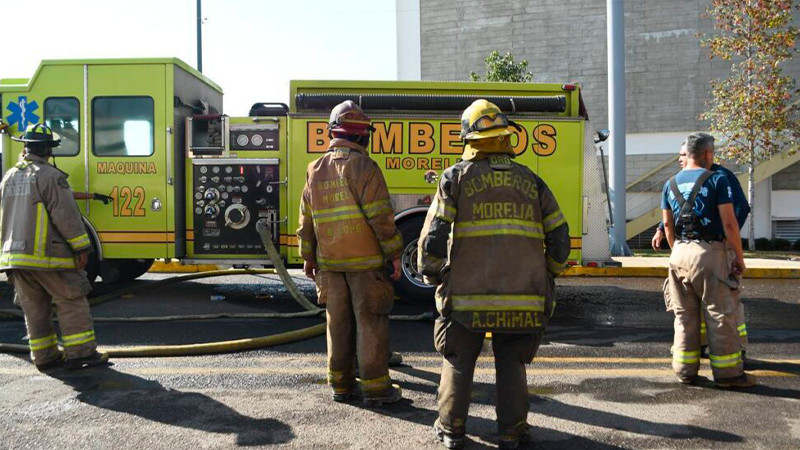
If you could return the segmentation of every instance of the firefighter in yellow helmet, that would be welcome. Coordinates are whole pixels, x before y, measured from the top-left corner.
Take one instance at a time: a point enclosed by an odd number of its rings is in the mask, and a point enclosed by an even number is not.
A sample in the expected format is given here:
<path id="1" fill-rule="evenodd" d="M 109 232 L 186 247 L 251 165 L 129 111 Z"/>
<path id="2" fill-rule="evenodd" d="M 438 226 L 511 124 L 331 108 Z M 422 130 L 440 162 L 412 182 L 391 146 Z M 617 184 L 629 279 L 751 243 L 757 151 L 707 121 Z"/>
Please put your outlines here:
<path id="1" fill-rule="evenodd" d="M 332 139 L 326 154 L 308 165 L 306 184 L 303 191 L 300 210 L 300 227 L 297 232 L 306 275 L 316 281 L 319 304 L 325 304 L 327 313 L 328 381 L 332 388 L 334 401 L 345 401 L 356 393 L 356 356 L 364 404 L 370 407 L 400 401 L 401 387 L 392 383 L 388 371 L 389 347 L 389 326 L 388 315 L 394 304 L 393 289 L 386 272 L 387 262 L 393 267 L 392 279 L 400 277 L 400 257 L 403 241 L 394 224 L 394 212 L 385 180 L 379 166 L 369 158 L 366 149 L 373 129 L 368 118 L 357 104 L 347 100 L 332 109 L 328 128 Z"/>
<path id="2" fill-rule="evenodd" d="M 462 160 L 443 172 L 435 198 L 428 212 L 419 240 L 418 265 L 427 281 L 437 284 L 436 305 L 440 315 L 434 327 L 434 345 L 444 358 L 438 396 L 439 416 L 434 425 L 435 432 L 447 448 L 463 447 L 475 363 L 481 351 L 486 332 L 491 332 L 497 379 L 497 416 L 500 448 L 516 448 L 528 439 L 527 417 L 529 405 L 525 366 L 532 361 L 554 307 L 554 277 L 563 270 L 570 250 L 568 226 L 553 194 L 542 179 L 525 166 L 515 162 L 510 142 L 510 126 L 515 126 L 497 106 L 485 100 L 477 100 L 463 112 L 461 136 L 465 143 Z"/>
<path id="3" fill-rule="evenodd" d="M 42 371 L 62 365 L 74 369 L 105 364 L 108 360 L 108 353 L 98 353 L 92 319 L 86 295 L 91 289 L 83 269 L 86 265 L 92 247 L 65 173 L 48 163 L 53 148 L 59 146 L 60 140 L 45 124 L 30 125 L 21 137 L 12 139 L 25 143 L 25 149 L 18 163 L 6 173 L 0 185 L 1 235 L 0 271 L 7 271 L 9 280 L 14 286 L 25 317 L 32 359 L 37 368 Z M 59 349 L 57 336 L 52 319 L 52 303 L 56 304 L 63 352 Z"/>

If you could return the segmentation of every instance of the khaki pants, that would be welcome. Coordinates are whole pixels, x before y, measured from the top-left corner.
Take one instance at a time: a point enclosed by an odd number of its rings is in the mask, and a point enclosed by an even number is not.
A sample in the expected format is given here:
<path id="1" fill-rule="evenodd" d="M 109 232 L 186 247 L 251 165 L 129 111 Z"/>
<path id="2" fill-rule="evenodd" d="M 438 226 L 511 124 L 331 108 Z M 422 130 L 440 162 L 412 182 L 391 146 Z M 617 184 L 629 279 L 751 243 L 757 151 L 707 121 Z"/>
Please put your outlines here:
<path id="1" fill-rule="evenodd" d="M 676 242 L 669 260 L 669 273 L 664 293 L 668 310 L 674 313 L 673 367 L 680 378 L 691 378 L 697 375 L 700 362 L 700 340 L 701 316 L 705 318 L 708 340 L 710 362 L 714 379 L 719 380 L 742 376 L 741 345 L 737 328 L 737 307 L 732 296 L 732 289 L 739 286 L 728 279 L 730 268 L 725 247 L 721 242 Z"/>
<path id="2" fill-rule="evenodd" d="M 731 291 L 731 296 L 734 302 L 736 312 L 737 330 L 740 338 L 742 350 L 745 350 L 748 342 L 748 338 L 744 307 L 740 297 L 740 288 Z M 707 337 L 706 324 L 702 316 L 701 317 L 701 345 L 707 345 Z M 730 267 L 735 258 L 735 253 L 732 247 L 726 244 L 726 249 L 728 261 L 728 266 Z M 741 277 L 737 280 L 741 283 Z"/>
<path id="3" fill-rule="evenodd" d="M 328 381 L 336 393 L 346 393 L 355 387 L 355 371 L 354 364 L 357 356 L 362 390 L 365 396 L 378 396 L 391 386 L 388 370 L 389 346 L 389 324 L 388 315 L 392 308 L 394 300 L 393 288 L 384 272 L 380 271 L 352 272 L 341 272 L 321 271 L 316 278 L 319 304 L 326 304 L 327 318 Z"/>
<path id="4" fill-rule="evenodd" d="M 482 349 L 485 333 L 472 332 L 457 321 L 441 316 L 436 322 L 434 330 L 434 341 L 437 351 L 444 357 L 438 394 L 439 421 L 447 433 L 462 435 L 465 431 L 465 426 L 471 399 L 471 389 L 476 361 Z M 527 417 L 529 410 L 528 390 L 525 365 L 531 362 L 541 342 L 542 332 L 528 334 L 492 333 L 492 346 L 495 360 L 497 404 L 496 408 L 498 431 L 501 436 L 517 437 L 527 432 Z"/>
<path id="5" fill-rule="evenodd" d="M 52 317 L 52 304 L 56 304 L 56 312 L 58 317 L 61 340 L 66 358 L 79 358 L 91 355 L 97 348 L 89 305 L 86 296 L 91 290 L 88 280 L 81 270 L 67 270 L 39 271 L 35 270 L 13 270 L 8 272 L 9 279 L 13 284 L 25 317 L 32 360 L 37 365 L 45 364 L 61 357 Z"/>

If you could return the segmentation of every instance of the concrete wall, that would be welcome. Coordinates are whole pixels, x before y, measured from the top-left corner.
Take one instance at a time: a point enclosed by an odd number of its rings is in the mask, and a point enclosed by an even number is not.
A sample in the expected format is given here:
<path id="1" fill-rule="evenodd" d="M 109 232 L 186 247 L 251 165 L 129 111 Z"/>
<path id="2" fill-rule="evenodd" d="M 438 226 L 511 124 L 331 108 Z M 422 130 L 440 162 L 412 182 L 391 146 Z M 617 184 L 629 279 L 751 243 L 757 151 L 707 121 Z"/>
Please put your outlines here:
<path id="1" fill-rule="evenodd" d="M 420 35 L 420 0 L 396 0 L 396 23 L 397 45 L 397 76 L 398 80 L 421 80 Z"/>
<path id="2" fill-rule="evenodd" d="M 800 189 L 800 163 L 796 163 L 790 166 L 789 166 L 773 176 L 773 190 L 796 190 Z M 800 203 L 796 203 L 793 208 L 800 210 Z"/>
<path id="3" fill-rule="evenodd" d="M 420 16 L 422 79 L 467 80 L 471 71 L 484 72 L 484 59 L 492 50 L 509 51 L 518 59 L 527 59 L 535 81 L 578 82 L 584 87 L 584 97 L 594 128 L 607 128 L 607 114 L 606 0 L 483 0 L 478 2 L 465 0 L 420 0 Z M 709 61 L 706 48 L 700 48 L 697 34 L 713 32 L 711 22 L 701 17 L 709 2 L 705 0 L 638 0 L 625 2 L 626 72 L 628 134 L 705 129 L 696 118 L 703 109 L 707 96 L 709 79 L 726 76 L 730 64 L 720 60 Z M 800 77 L 800 57 L 785 65 L 785 71 L 796 78 Z"/>

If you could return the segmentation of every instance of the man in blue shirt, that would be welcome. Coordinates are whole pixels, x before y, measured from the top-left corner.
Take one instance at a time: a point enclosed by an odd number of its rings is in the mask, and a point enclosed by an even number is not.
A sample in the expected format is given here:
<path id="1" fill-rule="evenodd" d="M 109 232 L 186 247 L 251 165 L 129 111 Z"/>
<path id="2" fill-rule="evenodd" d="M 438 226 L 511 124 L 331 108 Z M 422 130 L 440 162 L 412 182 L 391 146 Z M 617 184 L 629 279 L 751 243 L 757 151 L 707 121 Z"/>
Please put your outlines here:
<path id="1" fill-rule="evenodd" d="M 733 206 L 738 225 L 741 230 L 751 210 L 750 206 L 739 181 L 734 173 L 721 165 L 712 162 L 714 157 L 706 162 L 706 169 L 722 175 L 727 179 L 731 189 Z M 737 329 L 741 340 L 743 361 L 745 361 L 745 348 L 748 341 L 744 307 L 739 295 L 739 290 L 732 291 L 737 315 Z M 660 222 L 651 243 L 652 248 L 656 251 L 660 250 L 661 243 L 665 237 L 664 223 Z M 705 356 L 707 343 L 705 322 L 701 322 L 701 354 Z M 679 152 L 678 162 L 680 169 L 684 168 L 687 156 L 686 145 L 684 141 Z M 725 241 L 730 261 L 735 257 L 733 250 Z"/>
<path id="2" fill-rule="evenodd" d="M 715 384 L 721 387 L 749 387 L 756 383 L 755 376 L 744 373 L 734 303 L 731 292 L 739 287 L 736 275 L 741 275 L 745 269 L 741 240 L 732 202 L 732 190 L 725 176 L 705 169 L 713 158 L 714 138 L 706 133 L 691 133 L 686 141 L 687 158 L 683 170 L 665 184 L 662 197 L 662 216 L 668 241 L 673 250 L 670 257 L 669 274 L 664 290 L 667 309 L 675 314 L 674 326 L 675 330 L 672 365 L 681 383 L 692 383 L 696 380 L 700 362 L 700 317 L 704 315 L 708 328 L 709 357 Z M 736 254 L 730 262 L 724 240 Z"/>

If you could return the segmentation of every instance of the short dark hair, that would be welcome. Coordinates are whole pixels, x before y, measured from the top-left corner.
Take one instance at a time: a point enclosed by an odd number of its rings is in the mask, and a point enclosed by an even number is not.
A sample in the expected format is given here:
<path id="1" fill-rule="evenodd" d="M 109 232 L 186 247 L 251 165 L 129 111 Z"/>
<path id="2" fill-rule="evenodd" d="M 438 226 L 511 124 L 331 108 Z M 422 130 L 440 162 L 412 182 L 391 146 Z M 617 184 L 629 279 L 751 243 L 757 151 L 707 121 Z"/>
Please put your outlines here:
<path id="1" fill-rule="evenodd" d="M 687 137 L 686 142 L 687 152 L 693 159 L 702 156 L 702 154 L 709 146 L 713 146 L 715 140 L 713 136 L 707 133 L 701 132 L 695 132 L 697 133 L 692 133 Z"/>

